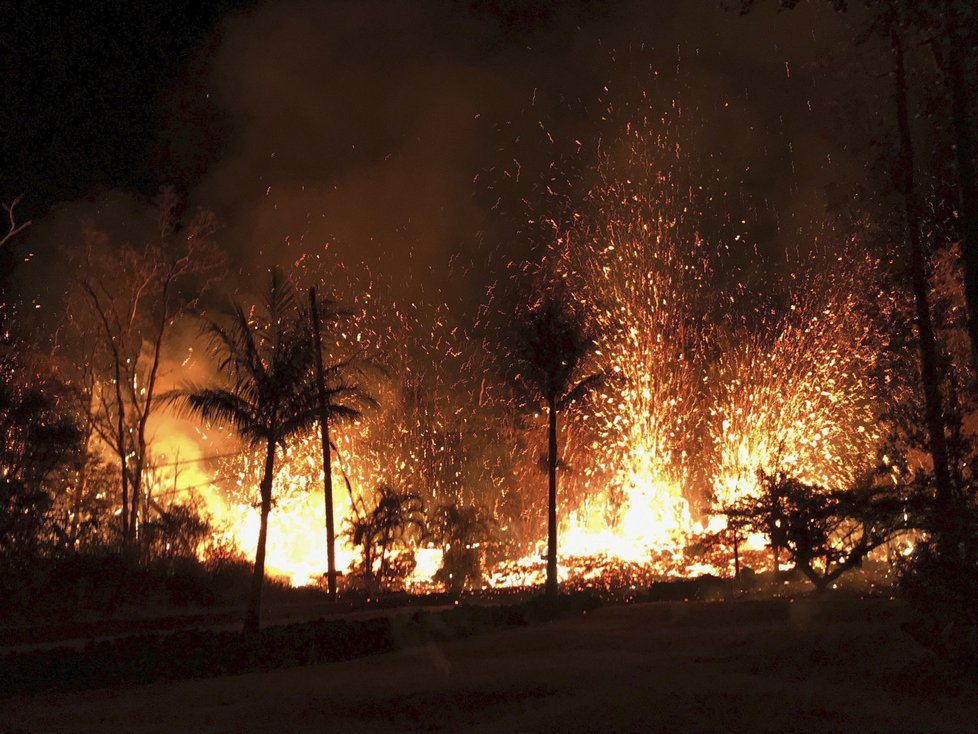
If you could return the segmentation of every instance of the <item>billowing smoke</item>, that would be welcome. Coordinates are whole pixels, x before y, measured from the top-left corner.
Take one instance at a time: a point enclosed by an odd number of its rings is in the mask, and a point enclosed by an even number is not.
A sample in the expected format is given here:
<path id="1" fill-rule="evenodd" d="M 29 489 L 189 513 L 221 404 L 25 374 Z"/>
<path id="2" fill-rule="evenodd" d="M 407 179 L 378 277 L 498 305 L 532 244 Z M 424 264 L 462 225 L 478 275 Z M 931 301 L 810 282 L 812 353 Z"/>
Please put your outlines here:
<path id="1" fill-rule="evenodd" d="M 858 144 L 838 134 L 838 103 L 861 75 L 839 73 L 840 63 L 823 63 L 826 45 L 850 58 L 860 19 L 831 13 L 819 4 L 786 14 L 765 8 L 743 18 L 708 1 L 612 4 L 373 2 L 327 4 L 299 1 L 270 3 L 228 18 L 168 96 L 161 169 L 173 180 L 186 181 L 194 203 L 215 210 L 223 224 L 220 239 L 242 273 L 329 247 L 330 256 L 346 262 L 364 262 L 397 283 L 410 298 L 471 302 L 497 274 L 492 265 L 531 256 L 542 235 L 526 222 L 548 215 L 553 193 L 582 201 L 594 152 L 630 122 L 678 147 L 686 182 L 706 190 L 702 227 L 720 234 L 734 222 L 748 244 L 769 253 L 793 253 L 810 247 L 829 202 L 828 183 L 860 175 Z"/>

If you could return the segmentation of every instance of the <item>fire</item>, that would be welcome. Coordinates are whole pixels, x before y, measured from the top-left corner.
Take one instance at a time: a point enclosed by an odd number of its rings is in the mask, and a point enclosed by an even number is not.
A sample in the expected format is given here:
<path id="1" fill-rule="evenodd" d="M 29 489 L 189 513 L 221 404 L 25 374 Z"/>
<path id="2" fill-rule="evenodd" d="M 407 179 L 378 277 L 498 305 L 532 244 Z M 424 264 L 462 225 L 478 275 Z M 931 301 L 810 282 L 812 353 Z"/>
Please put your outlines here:
<path id="1" fill-rule="evenodd" d="M 732 245 L 709 246 L 697 229 L 692 203 L 633 139 L 627 155 L 605 160 L 583 210 L 554 228 L 554 242 L 542 270 L 564 281 L 588 317 L 596 342 L 593 363 L 612 379 L 582 412 L 562 418 L 563 467 L 560 474 L 560 576 L 566 580 L 594 578 L 612 566 L 625 578 L 729 571 L 728 558 L 710 561 L 687 557 L 686 549 L 697 537 L 725 530 L 721 507 L 757 489 L 758 472 L 784 469 L 806 482 L 840 488 L 871 464 L 881 442 L 873 376 L 882 341 L 866 302 L 872 301 L 875 264 L 851 255 L 807 268 L 803 263 L 771 293 L 753 293 L 722 269 Z M 542 582 L 544 546 L 537 512 L 546 487 L 535 461 L 544 436 L 537 420 L 519 437 L 525 449 L 513 456 L 514 430 L 473 424 L 502 418 L 508 408 L 491 395 L 477 356 L 481 345 L 452 325 L 441 306 L 423 317 L 417 306 L 370 321 L 365 310 L 348 333 L 385 356 L 387 371 L 369 385 L 380 407 L 355 423 L 336 428 L 333 470 L 337 531 L 341 531 L 363 508 L 374 490 L 384 483 L 415 491 L 428 506 L 482 497 L 502 528 L 529 527 L 523 558 L 505 560 L 486 570 L 485 581 L 492 586 L 530 585 Z M 267 568 L 297 584 L 318 583 L 326 568 L 319 432 L 311 431 L 279 457 L 267 551 Z M 250 556 L 257 538 L 258 516 L 254 508 L 258 466 L 243 455 L 216 467 L 214 483 L 223 483 L 213 510 L 235 543 Z M 429 585 L 443 558 L 440 547 L 414 548 L 417 565 L 408 585 Z M 346 574 L 353 569 L 358 551 L 338 532 L 338 567 Z M 744 548 L 760 548 L 760 538 L 748 538 Z M 376 296 L 363 300 L 376 309 Z"/>
<path id="2" fill-rule="evenodd" d="M 858 294 L 872 279 L 870 264 L 847 260 L 848 272 L 823 272 L 813 277 L 803 299 L 794 294 L 788 311 L 752 334 L 738 333 L 719 363 L 719 394 L 711 407 L 711 430 L 717 453 L 713 489 L 720 503 L 728 503 L 756 490 L 758 471 L 783 470 L 802 481 L 826 487 L 845 487 L 862 471 L 872 468 L 882 437 L 875 411 L 871 376 L 881 344 L 861 309 Z"/>
<path id="3" fill-rule="evenodd" d="M 270 519 L 266 550 L 266 564 L 270 575 L 284 577 L 294 586 L 318 585 L 326 573 L 326 539 L 320 438 L 317 429 L 291 445 L 279 458 L 273 486 L 274 505 Z M 232 459 L 222 471 L 234 476 L 234 487 L 223 495 L 228 499 L 215 512 L 224 527 L 224 532 L 237 546 L 250 555 L 258 541 L 259 517 L 255 507 L 259 461 L 245 454 Z M 363 468 L 354 469 L 341 457 L 334 457 L 333 466 L 334 483 L 333 494 L 335 527 L 337 532 L 336 565 L 339 573 L 350 575 L 361 555 L 343 531 L 362 510 L 362 497 L 367 493 L 363 487 L 345 489 L 344 484 L 363 474 Z M 426 548 L 419 550 L 419 561 L 412 580 L 419 583 L 429 581 L 440 565 Z M 351 430 L 363 436 L 362 426 L 356 425 Z M 354 501 L 361 503 L 361 508 L 355 508 Z M 341 446 L 348 442 L 338 439 Z"/>
<path id="4" fill-rule="evenodd" d="M 555 227 L 556 243 L 550 255 L 549 271 L 565 282 L 591 320 L 588 325 L 597 342 L 594 364 L 613 378 L 611 387 L 597 399 L 581 426 L 569 428 L 575 461 L 590 467 L 583 478 L 564 475 L 562 491 L 576 492 L 581 499 L 567 514 L 558 539 L 564 572 L 580 576 L 583 558 L 601 556 L 643 565 L 663 574 L 729 570 L 681 558 L 683 549 L 698 536 L 723 531 L 726 520 L 716 512 L 742 495 L 756 491 L 760 471 L 786 470 L 806 482 L 842 488 L 874 463 L 881 437 L 872 381 L 882 343 L 878 323 L 871 318 L 865 305 L 879 303 L 873 290 L 876 263 L 846 255 L 819 265 L 801 263 L 781 293 L 788 305 L 757 304 L 740 285 L 728 290 L 716 270 L 727 248 L 711 251 L 695 228 L 688 201 L 682 202 L 670 177 L 645 155 L 644 142 L 628 147 L 626 176 L 608 158 L 602 167 L 601 184 L 589 190 L 588 215 L 573 215 L 569 228 Z M 764 539 L 751 536 L 744 544 L 746 549 L 761 549 Z M 522 563 L 539 569 L 540 547 Z"/>
<path id="5" fill-rule="evenodd" d="M 322 491 L 297 491 L 301 485 L 280 485 L 281 492 L 269 526 L 266 550 L 266 562 L 269 575 L 286 578 L 292 586 L 317 585 L 326 571 L 326 540 Z M 251 505 L 238 504 L 226 506 L 217 513 L 224 527 L 224 533 L 235 545 L 250 555 L 257 544 L 259 525 L 259 515 Z M 356 560 L 356 552 L 348 543 L 338 542 L 336 561 L 338 571 L 348 573 Z M 349 511 L 348 507 L 338 511 L 336 517 L 345 517 Z M 283 478 L 281 474 L 276 477 L 278 482 Z"/>
<path id="6" fill-rule="evenodd" d="M 666 551 L 679 551 L 696 527 L 690 497 L 696 493 L 695 450 L 704 402 L 700 373 L 704 342 L 699 311 L 706 273 L 705 244 L 682 214 L 676 215 L 667 177 L 657 174 L 617 177 L 606 162 L 601 186 L 591 190 L 590 216 L 576 218 L 570 230 L 559 234 L 552 256 L 554 273 L 565 281 L 591 319 L 588 327 L 596 340 L 595 363 L 610 379 L 609 388 L 597 398 L 590 416 L 593 438 L 580 460 L 592 453 L 583 511 L 573 512 L 560 545 L 569 554 L 582 556 L 600 552 L 625 561 L 646 564 Z M 656 170 L 643 164 L 645 172 Z"/>

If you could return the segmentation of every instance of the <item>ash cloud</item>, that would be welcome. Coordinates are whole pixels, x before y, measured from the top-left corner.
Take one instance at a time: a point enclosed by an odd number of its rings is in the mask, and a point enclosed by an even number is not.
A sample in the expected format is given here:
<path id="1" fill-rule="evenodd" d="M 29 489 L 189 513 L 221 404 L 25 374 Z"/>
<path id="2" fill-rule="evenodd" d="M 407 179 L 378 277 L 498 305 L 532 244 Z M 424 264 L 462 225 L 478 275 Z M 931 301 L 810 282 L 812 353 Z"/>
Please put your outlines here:
<path id="1" fill-rule="evenodd" d="M 224 226 L 220 239 L 245 280 L 271 263 L 292 261 L 329 243 L 329 255 L 347 263 L 365 263 L 395 284 L 402 297 L 468 302 L 494 278 L 486 263 L 526 258 L 533 243 L 525 220 L 546 214 L 548 163 L 579 169 L 568 193 L 587 190 L 592 144 L 620 130 L 636 108 L 669 116 L 669 130 L 649 130 L 681 145 L 688 178 L 712 191 L 714 207 L 703 215 L 707 230 L 744 219 L 753 244 L 770 254 L 805 250 L 823 225 L 829 183 L 863 175 L 858 144 L 835 130 L 838 108 L 872 60 L 872 49 L 853 50 L 861 20 L 813 4 L 785 14 L 765 7 L 743 18 L 710 1 L 602 4 L 531 3 L 521 18 L 518 4 L 413 2 L 318 3 L 295 0 L 265 4 L 226 19 L 219 33 L 195 59 L 194 73 L 171 90 L 167 151 L 190 151 L 185 160 L 199 167 L 202 154 L 211 161 L 192 188 L 192 200 L 216 211 Z M 167 160 L 179 168 L 178 154 Z"/>
<path id="2" fill-rule="evenodd" d="M 175 183 L 188 194 L 188 207 L 214 210 L 222 224 L 217 238 L 231 258 L 230 290 L 261 291 L 265 268 L 312 254 L 371 269 L 402 300 L 446 301 L 462 317 L 478 303 L 505 263 L 531 257 L 550 233 L 527 222 L 552 214 L 551 178 L 561 179 L 560 195 L 579 200 L 594 181 L 594 150 L 607 150 L 628 121 L 649 117 L 647 134 L 680 146 L 685 184 L 703 187 L 702 227 L 707 237 L 725 242 L 735 230 L 743 235 L 733 260 L 747 272 L 756 267 L 755 248 L 776 264 L 825 235 L 829 185 L 864 179 L 868 144 L 852 130 L 839 130 L 840 113 L 866 99 L 879 66 L 877 48 L 853 43 L 864 26 L 858 15 L 833 13 L 824 3 L 808 3 L 789 13 L 765 5 L 746 17 L 724 11 L 715 0 L 603 3 L 493 0 L 489 2 L 320 2 L 287 0 L 260 4 L 226 17 L 214 35 L 194 53 L 161 101 L 159 152 L 154 163 L 159 181 Z M 50 272 L 51 252 L 79 241 L 82 225 L 122 229 L 130 242 L 153 236 L 130 232 L 144 218 L 131 194 L 111 191 L 61 206 L 33 228 L 27 249 L 37 254 L 24 274 L 46 282 L 47 293 L 60 291 Z"/>

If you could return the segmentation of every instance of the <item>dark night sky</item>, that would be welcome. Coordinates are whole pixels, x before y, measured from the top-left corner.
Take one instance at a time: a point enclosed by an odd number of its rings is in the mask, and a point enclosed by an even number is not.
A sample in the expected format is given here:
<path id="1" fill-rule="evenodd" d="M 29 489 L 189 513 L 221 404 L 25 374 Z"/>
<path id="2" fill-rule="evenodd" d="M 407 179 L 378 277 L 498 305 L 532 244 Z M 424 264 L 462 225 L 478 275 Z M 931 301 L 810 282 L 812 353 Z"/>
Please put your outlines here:
<path id="1" fill-rule="evenodd" d="M 520 2 L 516 0 L 396 2 L 249 1 L 130 3 L 99 0 L 84 3 L 16 2 L 2 28 L 5 85 L 2 198 L 25 194 L 24 211 L 36 217 L 27 249 L 50 253 L 77 240 L 81 224 L 94 222 L 122 239 L 136 238 L 147 217 L 146 199 L 164 184 L 176 185 L 191 205 L 215 210 L 222 224 L 219 238 L 242 273 L 329 243 L 344 260 L 376 262 L 380 269 L 449 301 L 483 286 L 484 276 L 445 283 L 445 263 L 463 261 L 481 269 L 488 251 L 516 258 L 527 256 L 525 220 L 540 215 L 549 162 L 578 172 L 567 193 L 586 189 L 591 153 L 641 114 L 670 122 L 647 133 L 681 145 L 686 176 L 716 195 L 703 227 L 721 234 L 726 222 L 746 220 L 746 247 L 772 253 L 804 251 L 820 233 L 831 186 L 861 178 L 866 151 L 856 136 L 840 127 L 848 108 L 872 98 L 861 88 L 875 71 L 872 47 L 852 50 L 860 19 L 832 13 L 819 1 L 785 14 L 766 6 L 746 17 L 722 10 L 717 0 L 659 0 L 655 2 Z"/>
<path id="2" fill-rule="evenodd" d="M 94 187 L 119 187 L 150 191 L 156 182 L 152 163 L 159 141 L 160 99 L 197 45 L 203 42 L 229 10 L 249 4 L 240 0 L 175 0 L 171 2 L 136 3 L 102 0 L 81 3 L 44 0 L 17 0 L 6 5 L 0 35 L 3 52 L 4 103 L 0 108 L 4 165 L 0 182 L 0 195 L 6 200 L 25 193 L 25 205 L 37 212 L 56 202 L 85 195 Z"/>

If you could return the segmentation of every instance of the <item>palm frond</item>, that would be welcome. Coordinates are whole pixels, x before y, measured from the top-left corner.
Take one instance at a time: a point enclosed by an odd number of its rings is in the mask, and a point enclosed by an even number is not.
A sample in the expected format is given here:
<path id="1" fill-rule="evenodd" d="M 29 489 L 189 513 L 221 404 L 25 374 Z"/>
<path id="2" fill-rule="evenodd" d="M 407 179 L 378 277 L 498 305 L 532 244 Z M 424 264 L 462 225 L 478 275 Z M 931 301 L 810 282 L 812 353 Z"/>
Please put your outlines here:
<path id="1" fill-rule="evenodd" d="M 204 387 L 192 386 L 180 391 L 185 409 L 207 420 L 228 424 L 246 441 L 272 440 L 281 443 L 313 422 L 313 354 L 311 338 L 295 301 L 291 285 L 277 269 L 272 274 L 270 288 L 265 300 L 265 311 L 256 318 L 241 304 L 233 304 L 225 321 L 206 320 L 203 328 L 211 338 L 211 349 L 216 357 L 223 380 L 221 384 Z M 175 394 L 170 402 L 179 402 Z"/>
<path id="2" fill-rule="evenodd" d="M 160 396 L 160 400 L 166 405 L 175 409 L 178 414 L 196 416 L 208 422 L 214 422 L 230 426 L 244 439 L 251 444 L 267 439 L 268 425 L 249 403 L 233 392 L 223 388 L 209 387 L 189 384 L 180 389 L 169 391 Z"/>
<path id="3" fill-rule="evenodd" d="M 520 374 L 520 382 L 538 397 L 548 403 L 558 403 L 573 390 L 571 384 L 585 360 L 594 349 L 594 340 L 586 330 L 581 318 L 570 306 L 567 299 L 548 294 L 543 300 L 524 311 L 517 321 L 519 334 L 513 355 Z"/>

